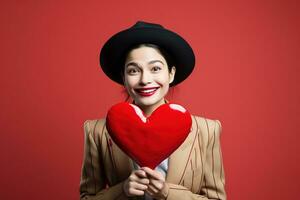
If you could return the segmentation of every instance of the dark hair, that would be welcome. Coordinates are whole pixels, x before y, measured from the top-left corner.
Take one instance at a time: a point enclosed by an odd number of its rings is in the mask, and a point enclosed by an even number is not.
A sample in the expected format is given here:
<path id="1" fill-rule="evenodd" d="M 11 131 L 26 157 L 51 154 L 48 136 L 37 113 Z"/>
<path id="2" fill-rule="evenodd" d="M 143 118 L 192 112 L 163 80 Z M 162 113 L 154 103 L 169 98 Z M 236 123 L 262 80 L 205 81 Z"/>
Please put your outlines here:
<path id="1" fill-rule="evenodd" d="M 122 64 L 121 76 L 124 77 L 124 71 L 125 63 L 126 59 L 131 51 L 138 48 L 143 47 L 150 47 L 155 49 L 163 56 L 167 63 L 169 73 L 170 73 L 173 66 L 175 66 L 174 63 L 172 56 L 165 50 L 159 46 L 155 44 L 149 43 L 140 43 L 142 44 L 137 44 L 129 48 L 124 55 L 122 62 L 123 66 Z M 126 94 L 127 94 L 126 100 L 124 101 L 128 101 L 130 97 L 126 90 L 126 88 L 123 92 Z M 173 87 L 172 87 L 168 89 L 171 90 L 172 90 L 172 97 L 173 95 Z"/>

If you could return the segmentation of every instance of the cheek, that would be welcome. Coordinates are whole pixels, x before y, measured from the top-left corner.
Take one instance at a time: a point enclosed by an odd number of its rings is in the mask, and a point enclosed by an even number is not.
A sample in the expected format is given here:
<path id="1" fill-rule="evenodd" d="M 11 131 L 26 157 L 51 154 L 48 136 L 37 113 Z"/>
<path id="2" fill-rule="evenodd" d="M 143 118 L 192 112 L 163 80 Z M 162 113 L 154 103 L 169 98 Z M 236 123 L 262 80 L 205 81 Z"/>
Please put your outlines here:
<path id="1" fill-rule="evenodd" d="M 134 77 L 125 77 L 125 85 L 127 89 L 129 89 L 135 86 L 138 82 L 138 78 Z"/>
<path id="2" fill-rule="evenodd" d="M 161 86 L 165 87 L 169 85 L 169 76 L 164 75 L 164 76 L 157 77 L 157 79 L 156 79 L 158 84 Z"/>

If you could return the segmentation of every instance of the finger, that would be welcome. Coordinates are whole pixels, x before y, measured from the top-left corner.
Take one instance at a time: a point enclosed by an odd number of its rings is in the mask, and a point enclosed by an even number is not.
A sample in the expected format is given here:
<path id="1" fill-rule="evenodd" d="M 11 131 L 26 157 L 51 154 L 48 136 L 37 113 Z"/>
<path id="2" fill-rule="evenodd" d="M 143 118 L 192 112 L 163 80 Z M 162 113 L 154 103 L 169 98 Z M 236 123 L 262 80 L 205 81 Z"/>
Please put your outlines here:
<path id="1" fill-rule="evenodd" d="M 140 179 L 135 173 L 133 173 L 129 176 L 128 180 L 131 182 L 135 182 Z"/>
<path id="2" fill-rule="evenodd" d="M 150 181 L 148 178 L 144 178 L 140 179 L 142 178 L 137 178 L 135 181 L 141 184 L 147 185 L 151 182 Z"/>
<path id="3" fill-rule="evenodd" d="M 140 196 L 144 195 L 144 191 L 143 190 L 139 190 L 132 188 L 129 189 L 129 194 L 132 196 Z"/>
<path id="4" fill-rule="evenodd" d="M 130 180 L 128 181 L 136 182 L 147 185 L 151 182 L 150 181 L 148 178 L 142 178 L 139 176 L 137 175 L 142 175 L 144 173 L 145 175 L 145 172 L 144 172 L 140 174 L 137 174 L 140 172 L 135 172 L 131 174 L 128 179 Z"/>
<path id="5" fill-rule="evenodd" d="M 146 172 L 143 170 L 140 169 L 135 171 L 135 175 L 136 175 L 141 178 L 147 178 Z"/>
<path id="6" fill-rule="evenodd" d="M 163 187 L 163 183 L 165 183 L 160 180 L 150 179 L 150 184 L 148 185 L 154 186 L 157 190 L 161 190 Z"/>
<path id="7" fill-rule="evenodd" d="M 150 196 L 153 198 L 155 194 L 152 192 L 153 191 L 148 188 L 145 192 Z"/>
<path id="8" fill-rule="evenodd" d="M 137 190 L 141 190 L 143 191 L 149 188 L 147 187 L 149 186 L 142 184 L 140 184 L 136 182 L 129 182 L 129 188 L 133 188 Z"/>
<path id="9" fill-rule="evenodd" d="M 140 168 L 146 172 L 147 176 L 151 176 L 148 178 L 153 178 L 159 180 L 164 180 L 163 176 L 158 172 L 147 167 L 142 167 L 144 168 Z"/>
<path id="10" fill-rule="evenodd" d="M 152 193 L 152 195 L 159 193 L 158 192 L 158 191 L 153 185 L 149 185 L 147 191 L 150 191 L 148 192 Z"/>

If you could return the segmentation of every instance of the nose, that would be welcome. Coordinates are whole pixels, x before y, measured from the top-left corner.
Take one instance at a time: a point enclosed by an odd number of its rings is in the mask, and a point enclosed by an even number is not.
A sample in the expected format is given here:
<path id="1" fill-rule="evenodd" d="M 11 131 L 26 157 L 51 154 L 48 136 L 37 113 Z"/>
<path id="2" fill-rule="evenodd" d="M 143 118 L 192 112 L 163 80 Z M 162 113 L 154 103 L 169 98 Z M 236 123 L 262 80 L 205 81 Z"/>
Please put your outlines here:
<path id="1" fill-rule="evenodd" d="M 140 85 L 146 85 L 152 82 L 152 77 L 150 73 L 146 71 L 143 71 L 142 75 L 141 73 L 140 81 Z"/>

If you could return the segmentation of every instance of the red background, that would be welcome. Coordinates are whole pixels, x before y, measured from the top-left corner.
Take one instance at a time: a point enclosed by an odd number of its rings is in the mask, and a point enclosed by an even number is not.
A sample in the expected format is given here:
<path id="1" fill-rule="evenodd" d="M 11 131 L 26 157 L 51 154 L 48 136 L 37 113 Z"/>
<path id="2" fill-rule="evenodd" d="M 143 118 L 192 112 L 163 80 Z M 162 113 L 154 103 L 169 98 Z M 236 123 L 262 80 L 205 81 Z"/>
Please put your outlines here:
<path id="1" fill-rule="evenodd" d="M 300 46 L 299 5 L 298 1 L 196 1 L 79 1 L 0 1 L 1 38 L 1 135 L 0 146 L 1 164 L 0 199 L 78 199 L 78 193 L 83 147 L 83 122 L 87 119 L 95 119 L 104 117 L 108 108 L 113 104 L 124 100 L 122 88 L 105 77 L 98 64 L 99 49 L 110 36 L 121 29 L 131 26 L 138 20 L 160 23 L 182 35 L 192 46 L 196 55 L 196 69 L 189 79 L 175 89 L 171 100 L 179 102 L 195 114 L 212 119 L 219 119 L 223 125 L 222 140 L 222 147 L 225 170 L 228 199 L 236 200 L 271 199 L 296 199 L 298 195 L 300 173 L 299 166 L 299 79 L 299 51 Z"/>

